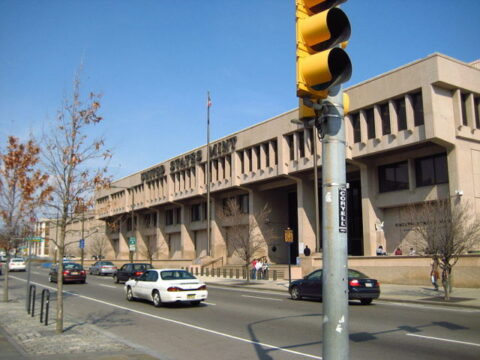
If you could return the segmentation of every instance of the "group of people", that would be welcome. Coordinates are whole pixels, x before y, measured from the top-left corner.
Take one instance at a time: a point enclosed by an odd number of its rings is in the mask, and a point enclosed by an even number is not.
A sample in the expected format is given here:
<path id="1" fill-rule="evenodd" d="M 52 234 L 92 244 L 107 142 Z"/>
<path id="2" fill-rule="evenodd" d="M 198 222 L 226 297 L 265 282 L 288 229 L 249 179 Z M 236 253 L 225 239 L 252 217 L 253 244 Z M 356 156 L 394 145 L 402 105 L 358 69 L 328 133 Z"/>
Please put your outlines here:
<path id="1" fill-rule="evenodd" d="M 256 279 L 266 279 L 267 277 L 268 269 L 269 267 L 268 262 L 266 256 L 257 259 L 253 259 L 251 263 L 251 268 L 252 266 L 251 273 L 251 278 L 255 280 Z"/>
<path id="2" fill-rule="evenodd" d="M 379 256 L 386 256 L 387 254 L 382 245 L 379 245 L 376 250 L 376 255 Z M 398 246 L 394 252 L 394 255 L 398 256 L 399 255 L 403 255 L 403 253 L 402 251 Z M 417 254 L 414 248 L 412 246 L 409 251 L 409 256 L 413 256 L 417 255 Z"/>

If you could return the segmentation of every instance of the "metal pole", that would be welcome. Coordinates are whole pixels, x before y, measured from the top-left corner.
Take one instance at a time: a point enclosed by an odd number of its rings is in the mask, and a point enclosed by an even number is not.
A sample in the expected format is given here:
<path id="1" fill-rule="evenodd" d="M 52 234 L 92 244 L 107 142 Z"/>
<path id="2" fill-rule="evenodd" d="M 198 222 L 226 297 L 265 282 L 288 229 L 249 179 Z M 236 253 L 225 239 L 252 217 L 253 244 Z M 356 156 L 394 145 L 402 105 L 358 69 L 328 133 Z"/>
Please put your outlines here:
<path id="1" fill-rule="evenodd" d="M 31 263 L 32 259 L 31 254 L 31 248 L 32 238 L 27 238 L 28 250 L 28 255 L 27 274 L 27 298 L 29 295 L 30 280 L 31 268 Z M 27 312 L 28 310 L 28 300 L 26 305 L 27 307 Z"/>
<path id="2" fill-rule="evenodd" d="M 84 237 L 84 230 L 85 212 L 85 207 L 83 203 L 82 206 L 82 223 L 81 234 L 81 238 L 83 241 L 83 245 L 81 248 L 81 265 L 83 268 L 84 262 L 84 246 L 85 242 Z"/>
<path id="3" fill-rule="evenodd" d="M 135 241 L 136 240 L 135 233 L 134 214 L 134 189 L 132 186 L 131 191 L 131 200 L 132 198 L 131 205 L 131 214 L 132 232 L 132 236 L 135 237 Z M 133 262 L 133 257 L 134 253 L 133 251 L 129 249 L 129 257 L 130 262 Z"/>
<path id="4" fill-rule="evenodd" d="M 320 231 L 319 216 L 319 208 L 318 173 L 318 156 L 317 158 L 318 151 L 317 147 L 318 133 L 318 128 L 315 126 L 313 126 L 313 139 L 314 161 L 314 194 L 315 200 L 314 198 L 315 214 L 315 232 L 316 248 L 316 252 L 320 252 L 322 247 L 321 244 L 319 232 Z"/>
<path id="5" fill-rule="evenodd" d="M 347 259 L 346 177 L 345 136 L 343 102 L 343 93 L 340 85 L 330 91 L 330 96 L 321 103 L 324 107 L 323 116 L 323 130 L 324 136 L 322 144 L 322 186 L 323 194 L 322 198 L 323 220 L 322 224 L 323 246 L 323 305 L 324 309 L 323 324 L 323 359 L 328 360 L 347 360 L 349 356 L 348 280 Z"/>
<path id="6" fill-rule="evenodd" d="M 211 225 L 210 212 L 211 214 L 210 205 L 210 184 L 211 180 L 210 159 L 210 107 L 211 105 L 210 94 L 208 91 L 207 108 L 207 152 L 206 175 L 207 200 L 206 212 L 207 211 L 206 217 L 207 219 L 207 255 L 211 256 Z"/>

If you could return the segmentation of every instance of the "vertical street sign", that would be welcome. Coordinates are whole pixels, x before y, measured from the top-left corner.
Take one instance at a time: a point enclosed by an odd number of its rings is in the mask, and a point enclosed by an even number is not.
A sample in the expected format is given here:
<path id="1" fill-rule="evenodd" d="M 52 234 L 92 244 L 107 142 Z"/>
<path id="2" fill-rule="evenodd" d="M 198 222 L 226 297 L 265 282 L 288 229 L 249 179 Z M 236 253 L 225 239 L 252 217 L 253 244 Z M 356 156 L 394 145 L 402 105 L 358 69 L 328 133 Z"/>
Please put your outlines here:
<path id="1" fill-rule="evenodd" d="M 133 251 L 132 252 L 136 251 L 136 237 L 129 237 L 128 243 L 129 245 L 129 251 Z"/>
<path id="2" fill-rule="evenodd" d="M 79 247 L 80 249 L 84 249 L 85 245 L 85 241 L 84 239 L 80 239 L 79 242 Z"/>

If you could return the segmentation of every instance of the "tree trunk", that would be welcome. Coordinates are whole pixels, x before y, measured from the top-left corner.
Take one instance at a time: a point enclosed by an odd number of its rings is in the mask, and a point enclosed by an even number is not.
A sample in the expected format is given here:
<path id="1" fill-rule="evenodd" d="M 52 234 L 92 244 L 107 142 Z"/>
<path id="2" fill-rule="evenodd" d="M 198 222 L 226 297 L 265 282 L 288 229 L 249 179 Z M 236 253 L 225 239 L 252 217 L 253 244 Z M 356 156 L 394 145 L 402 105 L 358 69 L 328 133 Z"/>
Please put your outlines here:
<path id="1" fill-rule="evenodd" d="M 250 283 L 250 273 L 249 269 L 250 271 L 249 267 L 250 263 L 248 261 L 245 266 L 246 270 L 246 282 L 249 283 Z"/>
<path id="2" fill-rule="evenodd" d="M 445 302 L 450 300 L 450 295 L 452 291 L 451 278 L 451 269 L 449 268 L 445 268 L 442 272 L 442 284 L 444 291 L 444 298 Z"/>
<path id="3" fill-rule="evenodd" d="M 3 295 L 3 299 L 2 299 L 5 303 L 9 301 L 9 265 L 8 267 L 10 257 L 7 254 L 6 262 L 3 270 L 5 271 L 4 276 L 4 282 Z"/>

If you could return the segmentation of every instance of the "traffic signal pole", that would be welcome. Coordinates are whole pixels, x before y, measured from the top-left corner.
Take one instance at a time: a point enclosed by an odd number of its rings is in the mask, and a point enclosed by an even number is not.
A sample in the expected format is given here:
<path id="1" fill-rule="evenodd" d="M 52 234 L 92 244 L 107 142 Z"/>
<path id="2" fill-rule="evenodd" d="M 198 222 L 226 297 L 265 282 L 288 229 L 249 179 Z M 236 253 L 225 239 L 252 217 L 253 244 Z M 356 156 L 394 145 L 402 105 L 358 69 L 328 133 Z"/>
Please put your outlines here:
<path id="1" fill-rule="evenodd" d="M 347 360 L 349 356 L 348 281 L 347 234 L 347 209 L 346 158 L 345 149 L 346 145 L 345 136 L 343 101 L 343 92 L 340 84 L 329 91 L 330 95 L 321 102 L 322 108 L 321 124 L 323 136 L 322 147 L 322 215 L 323 263 L 323 274 L 322 279 L 323 285 L 323 359 L 328 360 Z"/>

